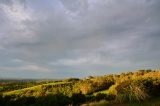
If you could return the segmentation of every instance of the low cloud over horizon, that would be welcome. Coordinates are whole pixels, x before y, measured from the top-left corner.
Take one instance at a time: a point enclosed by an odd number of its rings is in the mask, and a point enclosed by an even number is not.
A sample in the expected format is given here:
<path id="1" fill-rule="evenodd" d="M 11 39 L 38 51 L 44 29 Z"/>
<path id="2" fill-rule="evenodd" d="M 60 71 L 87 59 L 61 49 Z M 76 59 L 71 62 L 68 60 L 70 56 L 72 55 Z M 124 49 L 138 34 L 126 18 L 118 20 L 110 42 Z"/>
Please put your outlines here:
<path id="1" fill-rule="evenodd" d="M 0 0 L 0 73 L 0 78 L 56 78 L 79 77 L 85 77 L 91 75 L 100 75 L 114 73 L 118 73 L 140 69 L 156 69 L 160 68 L 160 12 L 159 14 L 160 6 L 160 0 Z"/>

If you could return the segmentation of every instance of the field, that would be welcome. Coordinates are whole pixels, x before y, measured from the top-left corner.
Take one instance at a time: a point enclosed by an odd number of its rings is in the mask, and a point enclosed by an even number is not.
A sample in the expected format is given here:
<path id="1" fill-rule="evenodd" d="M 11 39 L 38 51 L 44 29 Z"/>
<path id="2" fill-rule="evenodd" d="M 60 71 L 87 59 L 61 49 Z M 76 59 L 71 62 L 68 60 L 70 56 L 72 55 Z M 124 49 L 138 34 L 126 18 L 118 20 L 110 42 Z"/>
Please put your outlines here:
<path id="1" fill-rule="evenodd" d="M 139 70 L 135 72 L 130 72 L 118 74 L 113 74 L 101 76 L 90 76 L 84 79 L 72 78 L 61 80 L 42 80 L 44 81 L 36 80 L 28 80 L 24 81 L 20 80 L 0 80 L 0 106 L 75 106 L 79 105 L 84 106 L 160 106 L 160 70 Z"/>

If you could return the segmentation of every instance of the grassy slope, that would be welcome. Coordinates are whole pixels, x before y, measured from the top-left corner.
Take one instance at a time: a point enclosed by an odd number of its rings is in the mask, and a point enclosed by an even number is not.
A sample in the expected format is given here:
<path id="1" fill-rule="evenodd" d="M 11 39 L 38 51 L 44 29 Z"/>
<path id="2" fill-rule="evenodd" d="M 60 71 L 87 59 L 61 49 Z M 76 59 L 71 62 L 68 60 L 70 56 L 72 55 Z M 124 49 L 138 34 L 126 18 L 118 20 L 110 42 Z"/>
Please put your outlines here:
<path id="1" fill-rule="evenodd" d="M 50 83 L 38 85 L 31 87 L 21 89 L 17 90 L 15 90 L 3 93 L 3 95 L 22 95 L 29 91 L 33 92 L 37 92 L 43 88 L 41 87 L 46 87 L 50 86 L 59 85 L 65 84 L 66 85 L 72 83 L 70 82 L 52 82 L 54 83 Z M 52 89 L 52 88 L 53 87 L 49 88 Z M 48 88 L 48 90 L 49 90 L 49 89 Z"/>

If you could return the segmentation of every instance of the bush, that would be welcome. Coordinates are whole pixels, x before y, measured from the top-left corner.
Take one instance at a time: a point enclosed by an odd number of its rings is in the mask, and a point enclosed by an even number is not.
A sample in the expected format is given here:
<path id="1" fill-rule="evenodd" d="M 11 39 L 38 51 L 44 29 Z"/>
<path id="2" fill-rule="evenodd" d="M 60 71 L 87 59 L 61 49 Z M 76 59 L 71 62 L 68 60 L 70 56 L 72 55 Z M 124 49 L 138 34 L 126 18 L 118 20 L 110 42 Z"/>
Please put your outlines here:
<path id="1" fill-rule="evenodd" d="M 0 95 L 0 106 L 3 106 L 4 104 L 3 98 L 1 94 Z"/>
<path id="2" fill-rule="evenodd" d="M 151 92 L 152 96 L 156 96 L 154 97 L 160 96 L 160 79 L 155 79 L 153 82 L 153 86 L 151 90 Z"/>
<path id="3" fill-rule="evenodd" d="M 104 100 L 100 100 L 102 101 L 88 103 L 86 104 L 80 105 L 83 106 L 110 106 L 108 101 Z"/>
<path id="4" fill-rule="evenodd" d="M 44 97 L 41 97 L 37 98 L 36 105 L 37 106 L 64 106 L 70 104 L 71 102 L 69 98 L 69 97 L 66 96 L 62 94 L 57 94 L 53 95 L 48 95 Z"/>
<path id="5" fill-rule="evenodd" d="M 95 97 L 95 99 L 96 101 L 105 100 L 107 99 L 107 95 L 106 94 L 98 93 Z"/>
<path id="6" fill-rule="evenodd" d="M 80 91 L 81 92 L 83 93 L 81 94 L 89 94 L 93 93 L 95 88 L 93 87 L 95 86 L 93 82 L 94 81 L 86 80 L 84 81 L 82 81 L 76 84 L 76 88 L 74 89 L 79 89 Z"/>
<path id="7" fill-rule="evenodd" d="M 114 84 L 114 80 L 112 78 L 106 77 L 94 77 L 96 78 L 88 79 L 87 79 L 83 81 L 78 82 L 78 84 L 76 84 L 76 88 L 80 88 L 78 89 L 84 94 L 92 94 L 92 93 L 107 89 L 112 85 Z"/>
<path id="8" fill-rule="evenodd" d="M 119 102 L 136 102 L 134 101 L 138 102 L 142 101 L 148 98 L 149 97 L 147 93 L 147 91 L 144 85 L 135 81 L 134 81 L 128 80 L 130 81 L 123 82 L 117 85 L 115 89 L 117 90 L 116 101 Z"/>
<path id="9" fill-rule="evenodd" d="M 71 98 L 73 106 L 74 105 L 78 105 L 86 101 L 86 99 L 85 95 L 81 93 L 76 93 L 78 94 L 74 93 Z"/>

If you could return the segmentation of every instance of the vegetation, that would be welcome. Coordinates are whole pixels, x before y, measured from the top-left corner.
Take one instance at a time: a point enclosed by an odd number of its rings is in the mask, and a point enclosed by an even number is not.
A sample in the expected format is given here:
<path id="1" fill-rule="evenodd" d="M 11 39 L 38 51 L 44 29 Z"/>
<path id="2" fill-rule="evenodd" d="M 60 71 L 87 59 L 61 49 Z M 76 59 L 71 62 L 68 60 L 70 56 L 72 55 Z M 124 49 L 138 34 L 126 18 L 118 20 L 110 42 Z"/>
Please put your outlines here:
<path id="1" fill-rule="evenodd" d="M 62 80 L 54 81 L 43 81 L 13 82 L 7 82 L 1 81 L 0 84 L 0 106 L 72 106 L 76 105 L 89 106 L 108 106 L 106 105 L 113 106 L 122 106 L 131 106 L 129 105 L 141 106 L 149 104 L 147 101 L 149 100 L 155 102 L 150 102 L 150 104 L 156 106 L 160 105 L 160 102 L 156 102 L 160 100 L 160 70 L 139 70 L 135 72 L 130 72 L 119 74 L 120 75 L 115 74 L 100 76 L 91 76 L 87 78 L 83 79 L 71 78 Z"/>

